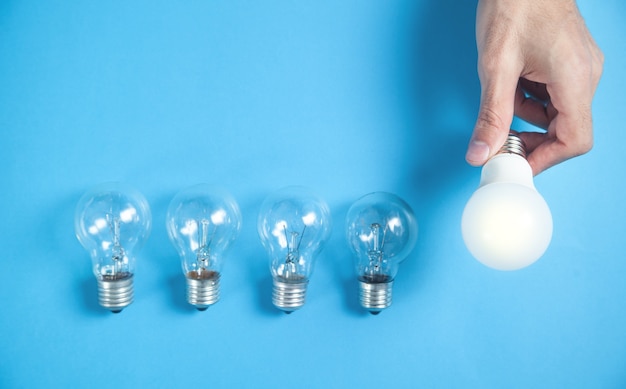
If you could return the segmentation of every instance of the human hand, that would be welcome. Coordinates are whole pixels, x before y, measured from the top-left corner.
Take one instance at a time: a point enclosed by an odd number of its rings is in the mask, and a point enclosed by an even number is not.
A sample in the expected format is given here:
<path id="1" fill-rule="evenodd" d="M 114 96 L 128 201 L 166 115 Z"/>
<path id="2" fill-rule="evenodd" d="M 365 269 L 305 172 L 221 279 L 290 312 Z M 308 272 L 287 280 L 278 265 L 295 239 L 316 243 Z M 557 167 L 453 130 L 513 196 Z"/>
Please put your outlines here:
<path id="1" fill-rule="evenodd" d="M 528 161 L 535 175 L 565 160 L 588 152 L 593 145 L 591 103 L 602 72 L 604 56 L 590 35 L 574 0 L 480 0 L 477 9 L 476 36 L 478 51 L 478 72 L 482 90 L 479 114 L 465 159 L 472 165 L 480 166 L 496 153 L 506 140 L 514 114 L 530 123 L 547 130 L 546 133 L 519 133 L 525 143 Z"/>

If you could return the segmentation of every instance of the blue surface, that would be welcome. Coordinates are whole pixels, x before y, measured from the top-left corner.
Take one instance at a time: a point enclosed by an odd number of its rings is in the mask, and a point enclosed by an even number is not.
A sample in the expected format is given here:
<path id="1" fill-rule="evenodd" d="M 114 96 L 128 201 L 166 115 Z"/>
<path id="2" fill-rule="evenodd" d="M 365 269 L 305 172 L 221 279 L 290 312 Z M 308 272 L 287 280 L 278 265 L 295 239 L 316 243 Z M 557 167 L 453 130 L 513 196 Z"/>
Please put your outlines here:
<path id="1" fill-rule="evenodd" d="M 0 4 L 0 165 L 2 183 L 0 239 L 3 255 L 0 285 L 4 311 L 0 317 L 0 388 L 93 387 L 112 388 L 204 386 L 209 387 L 493 387 L 626 387 L 626 185 L 623 120 L 626 59 L 626 4 L 622 1 L 579 1 L 583 15 L 606 56 L 605 72 L 594 103 L 595 148 L 588 154 L 542 173 L 535 182 L 554 212 L 554 238 L 541 261 L 521 272 L 503 273 L 485 268 L 470 257 L 461 240 L 460 219 L 463 206 L 478 184 L 480 170 L 464 164 L 465 148 L 478 110 L 479 88 L 475 68 L 474 3 L 454 1 L 347 2 L 166 1 L 48 2 L 4 1 Z M 144 193 L 152 207 L 155 229 L 139 257 L 135 284 L 136 302 L 117 316 L 100 308 L 89 259 L 73 234 L 73 211 L 78 198 L 93 185 L 109 180 L 127 181 Z M 290 183 L 314 187 L 330 204 L 335 230 L 313 273 L 305 307 L 288 316 L 271 306 L 271 283 L 266 256 L 256 234 L 256 211 L 266 194 Z M 164 219 L 167 205 L 178 189 L 201 182 L 217 183 L 229 189 L 241 205 L 244 226 L 223 270 L 221 302 L 199 313 L 185 302 L 185 283 L 177 254 L 167 238 Z M 417 248 L 402 266 L 395 282 L 393 307 L 373 317 L 359 307 L 351 254 L 344 240 L 344 216 L 351 202 L 375 189 L 397 193 L 414 207 L 420 226 Z"/>

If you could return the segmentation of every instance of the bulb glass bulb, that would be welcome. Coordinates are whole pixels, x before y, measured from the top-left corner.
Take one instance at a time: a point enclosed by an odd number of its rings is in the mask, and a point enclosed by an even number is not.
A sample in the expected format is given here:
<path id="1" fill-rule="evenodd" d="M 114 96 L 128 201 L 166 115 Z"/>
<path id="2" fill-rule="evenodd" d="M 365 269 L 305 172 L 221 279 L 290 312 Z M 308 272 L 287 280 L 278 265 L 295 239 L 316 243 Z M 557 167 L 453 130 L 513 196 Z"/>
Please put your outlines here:
<path id="1" fill-rule="evenodd" d="M 408 256 L 414 247 L 417 240 L 417 222 L 411 207 L 404 201 L 394 194 L 382 192 L 376 192 L 364 196 L 351 205 L 346 216 L 347 238 L 350 247 L 354 254 L 357 274 L 360 286 L 360 297 L 361 305 L 375 315 L 392 304 L 392 285 L 399 268 L 399 264 Z"/>
<path id="2" fill-rule="evenodd" d="M 167 211 L 166 225 L 171 242 L 176 247 L 181 259 L 182 268 L 187 280 L 187 301 L 200 310 L 204 310 L 219 300 L 219 282 L 221 275 L 224 254 L 238 235 L 241 227 L 241 214 L 235 199 L 225 190 L 205 184 L 201 184 L 184 190 L 177 194 L 171 201 Z"/>
<path id="3" fill-rule="evenodd" d="M 462 232 L 465 243 L 471 254 L 480 262 L 489 267 L 500 270 L 516 270 L 529 266 L 540 258 L 546 250 L 551 240 L 553 227 L 552 217 L 548 205 L 536 189 L 533 182 L 532 170 L 525 157 L 524 145 L 517 135 L 511 133 L 500 153 L 491 158 L 483 167 L 479 187 L 467 203 L 462 216 Z"/>
<path id="4" fill-rule="evenodd" d="M 313 268 L 316 257 L 330 235 L 331 229 L 331 218 L 329 209 L 326 203 L 309 189 L 304 187 L 296 186 L 282 189 L 267 197 L 262 204 L 259 213 L 257 226 L 260 239 L 270 258 L 270 268 L 273 279 L 273 302 L 276 307 L 288 313 L 300 308 L 304 303 L 306 290 Z"/>
<path id="5" fill-rule="evenodd" d="M 151 212 L 147 201 L 141 193 L 125 185 L 118 183 L 107 183 L 93 189 L 83 195 L 77 205 L 75 215 L 75 230 L 78 240 L 91 256 L 94 274 L 98 282 L 100 304 L 115 313 L 119 312 L 133 301 L 133 277 L 135 273 L 136 253 L 148 238 L 151 228 Z"/>

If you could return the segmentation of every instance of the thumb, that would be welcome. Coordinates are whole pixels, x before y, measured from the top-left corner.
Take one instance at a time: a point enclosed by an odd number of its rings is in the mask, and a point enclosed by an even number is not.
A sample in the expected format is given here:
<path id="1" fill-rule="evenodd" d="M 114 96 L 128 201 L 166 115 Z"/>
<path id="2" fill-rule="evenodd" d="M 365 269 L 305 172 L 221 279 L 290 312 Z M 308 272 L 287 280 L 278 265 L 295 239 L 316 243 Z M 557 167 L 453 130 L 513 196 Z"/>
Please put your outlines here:
<path id="1" fill-rule="evenodd" d="M 515 97 L 519 76 L 497 74 L 495 75 L 484 75 L 481 79 L 481 100 L 479 113 L 466 154 L 466 159 L 469 164 L 475 166 L 481 166 L 492 156 L 497 152 L 504 143 L 510 130 L 514 112 Z"/>

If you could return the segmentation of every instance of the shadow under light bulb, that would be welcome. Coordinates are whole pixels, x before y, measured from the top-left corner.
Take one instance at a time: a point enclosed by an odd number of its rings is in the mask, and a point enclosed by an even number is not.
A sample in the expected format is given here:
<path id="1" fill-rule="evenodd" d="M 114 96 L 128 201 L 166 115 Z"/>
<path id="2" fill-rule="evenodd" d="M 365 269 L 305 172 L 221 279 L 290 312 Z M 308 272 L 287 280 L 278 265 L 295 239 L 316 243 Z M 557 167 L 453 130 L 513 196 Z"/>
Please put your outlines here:
<path id="1" fill-rule="evenodd" d="M 225 252 L 238 235 L 241 227 L 241 214 L 237 203 L 229 193 L 221 189 L 205 184 L 201 184 L 186 189 L 178 193 L 171 201 L 167 211 L 166 222 L 169 237 L 172 243 L 177 249 L 180 255 L 182 267 L 187 281 L 187 301 L 199 310 L 204 311 L 219 300 L 219 287 L 223 260 Z"/>
<path id="2" fill-rule="evenodd" d="M 547 204 L 534 186 L 532 170 L 526 159 L 525 146 L 522 140 L 512 132 L 500 151 L 483 166 L 479 187 L 469 200 L 464 210 L 462 218 L 462 233 L 465 244 L 472 255 L 480 262 L 489 267 L 499 270 L 517 270 L 531 265 L 543 255 L 551 241 L 553 226 L 551 213 Z"/>
<path id="3" fill-rule="evenodd" d="M 151 229 L 151 212 L 147 201 L 141 193 L 125 185 L 118 183 L 107 183 L 90 190 L 81 197 L 77 205 L 75 215 L 75 230 L 78 240 L 91 256 L 94 273 L 97 279 L 100 305 L 116 314 L 133 302 L 133 281 L 136 260 L 134 251 L 139 249 L 148 237 Z"/>
<path id="4" fill-rule="evenodd" d="M 383 192 L 374 192 L 362 197 L 352 204 L 348 211 L 346 219 L 348 243 L 355 255 L 356 268 L 360 289 L 359 297 L 361 305 L 373 314 L 377 314 L 392 304 L 392 286 L 400 264 L 410 253 L 414 247 L 417 240 L 417 222 L 411 207 L 396 195 Z"/>
<path id="5" fill-rule="evenodd" d="M 313 268 L 314 260 L 328 238 L 331 230 L 331 218 L 329 209 L 326 203 L 305 187 L 294 186 L 282 189 L 272 194 L 265 199 L 260 208 L 257 225 L 260 238 L 263 245 L 267 251 L 270 259 L 270 268 L 273 279 L 273 295 L 272 300 L 274 305 L 285 312 L 290 313 L 304 305 L 307 287 Z"/>

